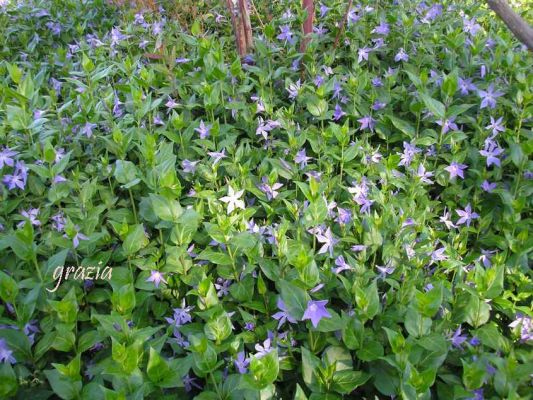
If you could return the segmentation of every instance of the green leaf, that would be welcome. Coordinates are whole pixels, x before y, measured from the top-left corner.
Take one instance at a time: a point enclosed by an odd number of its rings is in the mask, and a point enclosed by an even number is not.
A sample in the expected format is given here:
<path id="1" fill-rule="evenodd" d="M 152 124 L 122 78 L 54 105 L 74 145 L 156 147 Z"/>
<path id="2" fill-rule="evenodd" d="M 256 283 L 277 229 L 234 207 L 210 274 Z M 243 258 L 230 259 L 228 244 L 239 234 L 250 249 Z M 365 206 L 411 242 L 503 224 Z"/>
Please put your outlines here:
<path id="1" fill-rule="evenodd" d="M 347 348 L 351 350 L 356 350 L 360 348 L 363 342 L 364 334 L 364 327 L 360 320 L 356 317 L 352 317 L 342 331 L 342 339 Z"/>
<path id="2" fill-rule="evenodd" d="M 295 394 L 293 400 L 308 400 L 307 395 L 306 397 L 305 393 L 298 383 L 296 385 L 296 389 Z"/>
<path id="3" fill-rule="evenodd" d="M 63 376 L 56 370 L 45 370 L 44 373 L 54 393 L 62 399 L 67 400 L 78 398 L 82 388 L 82 384 L 81 380 L 73 380 L 70 378 Z"/>
<path id="4" fill-rule="evenodd" d="M 18 387 L 18 382 L 17 377 L 10 363 L 5 362 L 0 364 L 0 398 L 10 398 L 16 394 Z"/>
<path id="5" fill-rule="evenodd" d="M 434 316 L 438 311 L 442 303 L 443 297 L 443 289 L 441 284 L 434 286 L 434 288 L 427 292 L 417 292 L 415 296 L 418 310 L 423 315 L 430 318 Z"/>
<path id="6" fill-rule="evenodd" d="M 170 374 L 170 370 L 168 365 L 166 361 L 159 355 L 157 351 L 150 347 L 149 358 L 147 368 L 147 373 L 148 377 L 152 382 L 157 384 L 162 381 Z"/>
<path id="7" fill-rule="evenodd" d="M 407 310 L 405 317 L 404 324 L 406 329 L 409 334 L 417 338 L 425 335 L 429 333 L 432 324 L 432 320 L 430 318 L 424 317 L 416 310 L 414 306 L 410 306 Z"/>
<path id="8" fill-rule="evenodd" d="M 115 179 L 120 183 L 127 184 L 135 180 L 138 176 L 138 171 L 136 167 L 132 162 L 128 161 L 121 160 L 117 160 L 115 164 L 115 168 L 114 175 Z"/>
<path id="9" fill-rule="evenodd" d="M 260 390 L 265 388 L 276 380 L 279 372 L 279 362 L 277 350 L 273 350 L 260 358 L 252 356 L 249 368 L 249 374 L 244 377 L 256 388 Z"/>
<path id="10" fill-rule="evenodd" d="M 305 347 L 301 347 L 302 361 L 302 371 L 303 379 L 307 386 L 311 389 L 315 391 L 320 390 L 317 382 L 317 378 L 315 373 L 321 365 L 320 359 L 313 354 Z"/>
<path id="11" fill-rule="evenodd" d="M 471 295 L 466 310 L 466 321 L 472 326 L 476 328 L 484 324 L 489 320 L 490 314 L 490 306 L 482 300 L 476 295 Z"/>
<path id="12" fill-rule="evenodd" d="M 307 307 L 308 302 L 310 298 L 306 291 L 299 287 L 293 284 L 283 280 L 278 281 L 279 288 L 280 286 L 281 297 L 284 302 L 289 314 L 300 321 Z"/>
<path id="13" fill-rule="evenodd" d="M 473 390 L 481 388 L 485 382 L 486 371 L 486 367 L 481 363 L 477 362 L 469 363 L 461 359 L 463 366 L 463 382 L 465 386 L 468 390 Z"/>
<path id="14" fill-rule="evenodd" d="M 344 370 L 336 372 L 333 376 L 333 382 L 332 389 L 341 394 L 349 394 L 357 388 L 365 383 L 370 379 L 371 375 L 360 371 Z"/>
<path id="15" fill-rule="evenodd" d="M 211 319 L 206 323 L 204 327 L 204 331 L 208 339 L 213 340 L 219 343 L 230 336 L 232 331 L 232 325 L 231 321 L 226 312 L 216 317 Z"/>
<path id="16" fill-rule="evenodd" d="M 445 106 L 441 102 L 437 100 L 432 98 L 426 94 L 424 93 L 420 93 L 420 96 L 426 106 L 429 110 L 436 118 L 443 119 L 445 116 Z"/>
<path id="17" fill-rule="evenodd" d="M 134 225 L 134 228 L 129 231 L 123 243 L 123 248 L 126 255 L 130 256 L 136 253 L 140 250 L 148 245 L 149 241 L 145 233 L 144 228 L 142 224 Z"/>
<path id="18" fill-rule="evenodd" d="M 13 303 L 18 295 L 18 287 L 15 281 L 8 275 L 2 271 L 0 271 L 0 298 L 5 302 Z"/>
<path id="19" fill-rule="evenodd" d="M 487 288 L 482 294 L 485 299 L 493 299 L 497 297 L 501 294 L 503 290 L 504 278 L 504 274 L 505 266 L 502 264 L 493 267 L 485 271 L 485 281 Z"/>
<path id="20" fill-rule="evenodd" d="M 182 208 L 178 201 L 169 199 L 165 197 L 160 195 L 150 194 L 150 197 L 154 213 L 158 217 L 163 221 L 178 222 L 180 217 L 183 212 Z"/>
<path id="21" fill-rule="evenodd" d="M 416 133 L 416 129 L 410 124 L 408 122 L 398 118 L 391 115 L 388 116 L 389 119 L 397 129 L 398 129 L 403 133 L 412 138 L 414 137 Z"/>
<path id="22" fill-rule="evenodd" d="M 328 109 L 328 104 L 326 100 L 322 99 L 313 98 L 307 102 L 306 106 L 308 110 L 313 116 L 317 117 L 324 116 Z"/>
<path id="23" fill-rule="evenodd" d="M 361 349 L 356 352 L 358 358 L 364 361 L 373 361 L 378 359 L 384 355 L 384 349 L 380 342 L 373 340 L 369 340 L 365 341 Z"/>

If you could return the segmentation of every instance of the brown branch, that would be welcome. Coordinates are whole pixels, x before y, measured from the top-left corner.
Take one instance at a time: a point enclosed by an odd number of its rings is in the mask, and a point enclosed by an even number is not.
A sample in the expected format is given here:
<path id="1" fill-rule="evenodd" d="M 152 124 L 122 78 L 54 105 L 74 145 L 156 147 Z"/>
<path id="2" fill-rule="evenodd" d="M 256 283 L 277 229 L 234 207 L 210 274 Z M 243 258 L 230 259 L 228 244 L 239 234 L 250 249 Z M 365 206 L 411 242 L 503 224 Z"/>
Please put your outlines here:
<path id="1" fill-rule="evenodd" d="M 231 19 L 236 41 L 237 50 L 240 57 L 244 57 L 246 54 L 246 38 L 244 28 L 240 14 L 238 5 L 237 1 L 230 0 L 226 0 L 227 6 L 231 16 Z"/>
<path id="2" fill-rule="evenodd" d="M 247 4 L 247 0 L 239 0 L 239 10 L 242 21 L 243 31 L 244 31 L 246 47 L 245 50 L 246 54 L 248 54 L 253 46 L 253 40 L 251 24 L 250 19 L 249 12 Z"/>
<path id="3" fill-rule="evenodd" d="M 314 5 L 314 0 L 302 0 L 302 8 L 307 11 L 307 15 L 306 19 L 303 24 L 303 32 L 304 36 L 300 46 L 300 51 L 301 53 L 305 52 L 308 43 L 310 39 L 310 35 L 312 34 L 313 30 Z"/>
<path id="4" fill-rule="evenodd" d="M 529 50 L 533 52 L 533 29 L 522 17 L 512 10 L 505 0 L 486 0 L 489 6 L 503 21 L 519 41 L 526 45 Z"/>
<path id="5" fill-rule="evenodd" d="M 341 24 L 339 31 L 335 39 L 333 48 L 336 49 L 338 45 L 340 38 L 344 32 L 345 27 L 348 17 L 349 12 L 352 6 L 353 0 L 349 0 L 348 5 Z"/>

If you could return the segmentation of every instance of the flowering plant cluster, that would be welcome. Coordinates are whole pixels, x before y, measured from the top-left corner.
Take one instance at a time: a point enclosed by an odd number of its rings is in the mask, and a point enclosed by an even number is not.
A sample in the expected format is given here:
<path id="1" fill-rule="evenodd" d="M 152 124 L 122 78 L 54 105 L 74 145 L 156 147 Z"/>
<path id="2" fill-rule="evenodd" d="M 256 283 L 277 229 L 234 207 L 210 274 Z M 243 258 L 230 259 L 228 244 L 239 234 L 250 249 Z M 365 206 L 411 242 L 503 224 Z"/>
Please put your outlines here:
<path id="1" fill-rule="evenodd" d="M 528 399 L 533 377 L 532 247 L 533 58 L 479 2 L 397 0 L 392 2 L 356 1 L 346 13 L 346 28 L 341 28 L 347 1 L 323 0 L 316 8 L 316 27 L 305 54 L 300 53 L 302 13 L 299 1 L 265 2 L 253 16 L 255 53 L 241 60 L 235 54 L 229 17 L 221 2 L 199 2 L 200 15 L 187 29 L 166 16 L 164 1 L 158 13 L 119 9 L 101 0 L 0 1 L 0 398 L 123 399 L 161 398 L 229 399 L 233 400 L 379 398 L 430 399 Z M 110 266 L 109 280 L 56 280 L 53 272 L 62 266 Z M 265 10 L 274 18 L 258 20 Z"/>

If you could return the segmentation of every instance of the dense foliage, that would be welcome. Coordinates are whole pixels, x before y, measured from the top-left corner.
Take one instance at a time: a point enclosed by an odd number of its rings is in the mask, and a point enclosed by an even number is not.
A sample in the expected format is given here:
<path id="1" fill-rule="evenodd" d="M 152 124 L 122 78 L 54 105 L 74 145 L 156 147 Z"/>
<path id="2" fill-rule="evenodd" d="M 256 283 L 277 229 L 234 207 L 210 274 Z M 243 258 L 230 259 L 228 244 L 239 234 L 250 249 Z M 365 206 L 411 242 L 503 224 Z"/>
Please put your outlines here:
<path id="1" fill-rule="evenodd" d="M 161 398 L 234 399 L 321 399 L 398 397 L 408 399 L 529 399 L 533 374 L 532 276 L 530 271 L 532 238 L 533 58 L 479 2 L 356 1 L 337 49 L 333 46 L 346 6 L 341 0 L 325 0 L 317 6 L 315 32 L 305 55 L 298 53 L 303 18 L 298 1 L 256 3 L 263 18 L 252 15 L 256 37 L 254 54 L 240 62 L 223 2 L 208 5 L 186 29 L 165 14 L 121 9 L 98 0 L 0 1 L 0 398 L 124 399 Z M 111 279 L 100 276 L 105 266 L 113 267 Z"/>

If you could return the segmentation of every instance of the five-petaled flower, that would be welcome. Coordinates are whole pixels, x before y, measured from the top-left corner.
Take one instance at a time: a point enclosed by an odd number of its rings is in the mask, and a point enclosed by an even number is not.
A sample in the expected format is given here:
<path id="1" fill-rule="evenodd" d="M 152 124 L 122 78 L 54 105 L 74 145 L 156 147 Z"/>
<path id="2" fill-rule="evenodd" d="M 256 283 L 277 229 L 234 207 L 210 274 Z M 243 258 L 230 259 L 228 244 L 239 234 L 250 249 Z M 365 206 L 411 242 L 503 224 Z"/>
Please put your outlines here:
<path id="1" fill-rule="evenodd" d="M 227 214 L 230 214 L 235 208 L 245 209 L 245 205 L 244 201 L 239 199 L 244 194 L 244 190 L 242 190 L 235 192 L 231 186 L 228 186 L 228 195 L 221 198 L 221 201 L 227 204 Z"/>
<path id="2" fill-rule="evenodd" d="M 309 300 L 306 309 L 302 318 L 302 320 L 311 320 L 313 327 L 317 327 L 321 319 L 326 318 L 331 318 L 331 315 L 324 306 L 328 303 L 328 300 L 319 300 L 315 301 L 313 300 Z"/>

